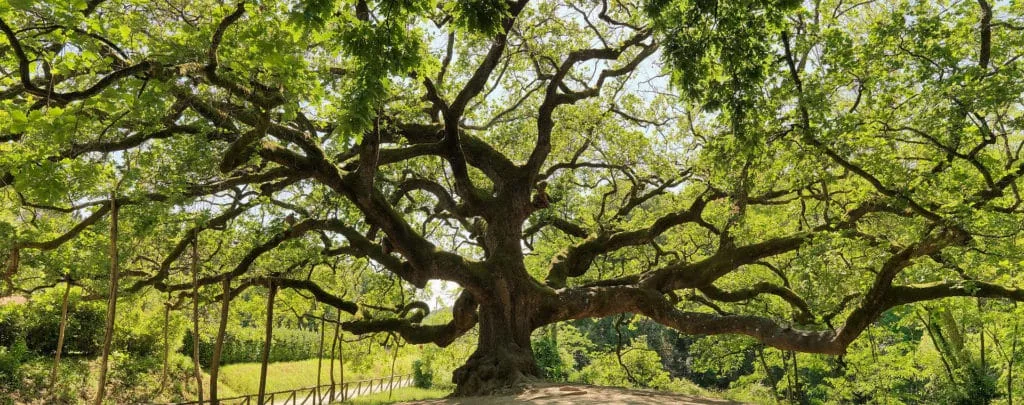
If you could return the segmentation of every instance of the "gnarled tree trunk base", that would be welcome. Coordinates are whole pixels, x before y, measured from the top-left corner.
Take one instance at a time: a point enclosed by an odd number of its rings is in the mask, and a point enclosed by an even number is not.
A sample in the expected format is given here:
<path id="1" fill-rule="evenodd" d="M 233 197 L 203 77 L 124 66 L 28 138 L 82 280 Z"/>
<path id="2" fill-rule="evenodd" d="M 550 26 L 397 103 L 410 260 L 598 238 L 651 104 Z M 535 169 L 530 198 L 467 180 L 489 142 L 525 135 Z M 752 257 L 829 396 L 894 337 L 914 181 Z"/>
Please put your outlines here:
<path id="1" fill-rule="evenodd" d="M 453 396 L 475 396 L 514 392 L 524 384 L 540 380 L 539 374 L 532 352 L 529 348 L 523 349 L 514 344 L 501 347 L 479 347 L 475 353 L 469 358 L 465 364 L 454 371 L 453 381 L 457 386 Z"/>

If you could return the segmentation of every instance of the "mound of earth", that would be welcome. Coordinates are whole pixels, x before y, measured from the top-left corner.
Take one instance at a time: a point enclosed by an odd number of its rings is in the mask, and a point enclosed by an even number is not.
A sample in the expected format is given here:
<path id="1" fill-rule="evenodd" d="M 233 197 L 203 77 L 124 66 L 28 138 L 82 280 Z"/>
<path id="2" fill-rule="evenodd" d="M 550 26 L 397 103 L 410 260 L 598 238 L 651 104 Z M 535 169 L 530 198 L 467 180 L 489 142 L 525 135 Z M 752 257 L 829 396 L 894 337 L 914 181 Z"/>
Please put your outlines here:
<path id="1" fill-rule="evenodd" d="M 524 387 L 521 393 L 495 396 L 453 398 L 449 399 L 409 402 L 404 405 L 500 405 L 523 404 L 550 405 L 589 404 L 661 405 L 666 404 L 691 405 L 728 405 L 741 403 L 726 400 L 702 398 L 678 394 L 645 390 L 632 390 L 620 388 L 583 385 L 545 384 Z"/>

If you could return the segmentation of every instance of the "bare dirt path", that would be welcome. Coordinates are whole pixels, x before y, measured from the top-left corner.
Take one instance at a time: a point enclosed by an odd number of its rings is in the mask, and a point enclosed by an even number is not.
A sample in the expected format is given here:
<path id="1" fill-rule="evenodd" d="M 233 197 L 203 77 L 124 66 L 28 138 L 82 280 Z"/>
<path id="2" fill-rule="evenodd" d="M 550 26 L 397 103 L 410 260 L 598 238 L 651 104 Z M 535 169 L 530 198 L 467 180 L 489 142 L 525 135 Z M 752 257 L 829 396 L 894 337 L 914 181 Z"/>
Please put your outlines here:
<path id="1" fill-rule="evenodd" d="M 521 393 L 504 396 L 472 397 L 410 402 L 403 404 L 408 405 L 514 405 L 526 404 L 541 405 L 598 404 L 649 405 L 675 404 L 680 405 L 740 405 L 741 403 L 727 400 L 702 398 L 685 395 L 662 392 L 582 385 L 559 385 L 535 384 L 528 387 Z"/>

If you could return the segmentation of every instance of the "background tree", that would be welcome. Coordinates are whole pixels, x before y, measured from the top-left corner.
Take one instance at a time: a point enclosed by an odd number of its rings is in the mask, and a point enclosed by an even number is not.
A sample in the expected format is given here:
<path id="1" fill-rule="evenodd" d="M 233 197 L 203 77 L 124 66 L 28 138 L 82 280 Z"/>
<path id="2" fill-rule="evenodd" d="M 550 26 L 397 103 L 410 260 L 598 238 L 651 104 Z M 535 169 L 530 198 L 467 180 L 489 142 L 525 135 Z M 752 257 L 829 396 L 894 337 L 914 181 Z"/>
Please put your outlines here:
<path id="1" fill-rule="evenodd" d="M 0 57 L 0 136 L 6 290 L 37 289 L 35 274 L 56 271 L 41 263 L 67 246 L 86 243 L 113 206 L 123 207 L 123 240 L 128 240 L 125 293 L 168 292 L 203 301 L 225 279 L 238 280 L 232 295 L 267 283 L 305 294 L 354 316 L 341 325 L 349 334 L 394 333 L 410 343 L 446 345 L 476 327 L 477 350 L 454 375 L 458 395 L 488 392 L 537 376 L 530 332 L 559 321 L 633 313 L 691 335 L 741 334 L 789 354 L 795 370 L 801 352 L 840 355 L 886 311 L 915 302 L 958 296 L 1024 300 L 1015 270 L 1022 262 L 1020 179 L 1024 172 L 1021 108 L 1021 10 L 1014 4 L 889 1 L 861 3 L 752 0 L 729 2 L 494 1 L 434 2 L 312 1 L 223 4 L 205 1 L 109 1 L 6 2 L 0 10 L 5 52 Z M 424 324 L 430 306 L 405 293 L 436 280 L 456 283 L 461 289 L 447 324 Z M 215 270 L 191 283 L 181 268 L 188 244 L 197 244 Z M 115 202 L 103 190 L 113 177 L 124 179 Z M 348 277 L 328 271 L 339 267 L 370 270 Z M 354 300 L 341 297 L 355 287 L 367 293 Z"/>

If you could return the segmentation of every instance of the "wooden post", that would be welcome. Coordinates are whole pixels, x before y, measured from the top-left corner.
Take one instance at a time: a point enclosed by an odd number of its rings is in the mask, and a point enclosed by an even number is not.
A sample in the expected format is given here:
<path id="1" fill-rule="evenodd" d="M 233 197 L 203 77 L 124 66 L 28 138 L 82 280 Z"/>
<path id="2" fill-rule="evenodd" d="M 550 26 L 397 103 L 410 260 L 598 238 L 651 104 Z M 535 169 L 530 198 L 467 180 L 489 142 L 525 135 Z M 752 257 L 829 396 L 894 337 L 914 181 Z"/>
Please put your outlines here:
<path id="1" fill-rule="evenodd" d="M 338 336 L 340 320 L 340 316 L 335 324 L 334 334 L 332 339 L 331 354 L 329 365 L 329 373 L 332 390 L 331 402 L 335 401 L 334 400 L 334 388 L 336 383 L 335 376 L 335 371 L 334 364 L 336 351 L 338 343 Z M 343 395 L 344 398 L 344 392 Z"/>
<path id="2" fill-rule="evenodd" d="M 773 394 L 773 399 L 778 400 L 779 396 L 777 391 L 777 387 L 778 383 L 772 376 L 764 355 L 765 346 L 761 346 L 758 350 L 758 355 L 763 368 L 765 372 L 766 377 L 770 384 L 770 387 Z"/>
<path id="3" fill-rule="evenodd" d="M 1008 363 L 1007 381 L 1008 405 L 1013 405 L 1013 372 L 1015 360 L 1017 353 L 1017 349 L 1019 334 L 1018 336 L 1019 319 L 1014 321 L 1013 334 L 1013 341 L 1011 347 Z M 1014 303 L 1014 307 L 1016 310 L 1016 303 Z"/>
<path id="4" fill-rule="evenodd" d="M 794 388 L 796 396 L 796 401 L 802 401 L 802 390 L 800 390 L 799 385 L 800 384 L 799 379 L 797 359 L 797 352 L 791 350 L 792 358 L 792 362 L 794 379 Z"/>
<path id="5" fill-rule="evenodd" d="M 347 400 L 347 390 L 344 389 L 345 380 L 344 369 L 344 345 L 343 332 L 340 331 L 341 315 L 341 310 L 337 308 L 337 322 L 335 331 L 338 341 L 339 370 L 340 376 L 340 381 L 343 387 L 343 400 Z"/>
<path id="6" fill-rule="evenodd" d="M 116 202 L 116 193 L 111 193 L 110 201 L 111 213 L 109 259 L 110 257 L 110 280 L 105 328 L 104 341 L 102 348 L 101 362 L 97 393 L 94 403 L 97 405 L 102 405 L 105 395 L 105 388 L 107 377 L 108 362 L 114 326 L 116 310 L 119 270 L 118 245 L 118 212 L 119 208 Z"/>
<path id="7" fill-rule="evenodd" d="M 397 336 L 395 340 L 396 344 L 395 345 L 391 367 L 389 383 L 389 393 L 388 397 L 389 401 L 392 398 L 393 392 L 395 364 L 397 359 L 398 352 L 401 346 L 397 342 Z"/>
<path id="8" fill-rule="evenodd" d="M 318 353 L 318 359 L 317 378 L 316 387 L 315 391 L 317 400 L 315 402 L 320 402 L 321 397 L 320 392 L 322 369 L 322 361 L 324 344 L 325 334 L 325 314 L 321 313 L 320 338 Z M 316 301 L 314 301 L 314 305 L 316 306 Z"/>
<path id="9" fill-rule="evenodd" d="M 50 391 L 55 392 L 60 362 L 65 335 L 67 321 L 69 292 L 71 288 L 71 284 L 70 280 L 65 280 L 66 286 L 62 301 L 62 311 L 59 329 L 58 339 L 53 367 L 50 377 Z"/>
<path id="10" fill-rule="evenodd" d="M 163 362 L 160 385 L 158 393 L 162 393 L 166 387 L 168 373 L 169 359 L 169 314 L 171 306 L 170 299 L 170 292 L 168 292 L 167 300 L 164 304 L 164 318 L 163 341 L 164 345 Z"/>
<path id="11" fill-rule="evenodd" d="M 266 384 L 266 377 L 273 330 L 273 317 L 274 301 L 277 290 L 277 286 L 271 279 L 269 289 L 267 307 L 267 315 L 265 329 L 266 330 L 264 345 L 262 351 L 260 378 L 258 393 L 258 404 L 263 405 L 264 401 Z"/>
<path id="12" fill-rule="evenodd" d="M 203 388 L 201 368 L 199 357 L 199 352 L 200 338 L 199 334 L 198 305 L 199 298 L 198 293 L 198 283 L 199 261 L 197 246 L 197 239 L 192 240 L 192 260 L 193 296 L 193 352 L 194 374 L 197 385 L 197 398 L 199 402 L 203 402 Z"/>
<path id="13" fill-rule="evenodd" d="M 215 339 L 215 343 L 210 366 L 210 401 L 212 405 L 218 405 L 219 403 L 217 386 L 219 374 L 219 364 L 221 360 L 224 338 L 228 321 L 230 307 L 231 293 L 231 289 L 230 285 L 231 281 L 229 277 L 225 277 L 223 281 L 223 289 L 220 316 L 217 334 Z"/>

